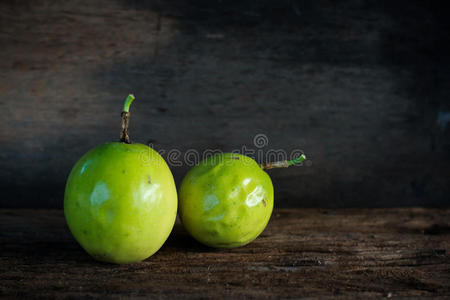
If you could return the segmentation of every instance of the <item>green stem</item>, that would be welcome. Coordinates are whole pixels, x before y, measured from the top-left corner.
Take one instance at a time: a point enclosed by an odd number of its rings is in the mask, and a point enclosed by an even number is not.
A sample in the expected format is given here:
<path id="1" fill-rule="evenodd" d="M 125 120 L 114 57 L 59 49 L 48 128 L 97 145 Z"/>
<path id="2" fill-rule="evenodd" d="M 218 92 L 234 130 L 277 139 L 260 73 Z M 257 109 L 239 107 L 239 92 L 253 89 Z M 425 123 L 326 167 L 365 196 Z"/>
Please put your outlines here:
<path id="1" fill-rule="evenodd" d="M 288 161 L 288 164 L 289 166 L 303 162 L 306 158 L 307 157 L 303 154 L 298 157 L 292 160 Z"/>
<path id="2" fill-rule="evenodd" d="M 129 94 L 125 101 L 125 102 L 123 106 L 123 112 L 129 112 L 129 109 L 131 104 L 135 98 L 133 94 Z"/>
<path id="3" fill-rule="evenodd" d="M 128 132 L 130 114 L 129 110 L 132 102 L 135 98 L 133 94 L 129 94 L 125 101 L 121 115 L 122 121 L 122 128 L 120 136 L 120 141 L 124 143 L 130 144 L 131 143 L 130 138 Z"/>
<path id="4" fill-rule="evenodd" d="M 294 159 L 287 161 L 288 160 L 282 161 L 272 162 L 261 164 L 261 168 L 265 170 L 276 168 L 286 168 L 292 165 L 294 165 L 300 163 L 306 159 L 306 156 L 303 154 L 298 157 Z"/>

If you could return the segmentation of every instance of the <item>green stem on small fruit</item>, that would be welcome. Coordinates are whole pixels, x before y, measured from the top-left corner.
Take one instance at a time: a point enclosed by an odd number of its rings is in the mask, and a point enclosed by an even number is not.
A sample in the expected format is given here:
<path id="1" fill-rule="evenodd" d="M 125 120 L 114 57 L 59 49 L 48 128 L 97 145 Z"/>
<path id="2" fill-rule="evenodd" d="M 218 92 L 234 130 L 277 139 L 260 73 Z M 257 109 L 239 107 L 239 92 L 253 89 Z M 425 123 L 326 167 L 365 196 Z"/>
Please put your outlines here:
<path id="1" fill-rule="evenodd" d="M 302 162 L 306 159 L 306 155 L 302 154 L 300 156 L 294 159 L 288 161 L 288 160 L 273 162 L 265 163 L 261 164 L 261 168 L 265 170 L 276 168 L 286 168 L 293 165 L 298 164 Z"/>
<path id="2" fill-rule="evenodd" d="M 303 154 L 298 157 L 292 160 L 288 161 L 289 166 L 296 164 L 298 164 L 302 162 L 306 159 L 306 156 Z"/>
<path id="3" fill-rule="evenodd" d="M 130 114 L 129 110 L 131 104 L 135 98 L 133 94 L 129 94 L 125 101 L 121 115 L 122 120 L 122 124 L 121 126 L 122 128 L 120 136 L 120 142 L 125 142 L 123 143 L 131 144 L 130 138 L 128 132 Z"/>

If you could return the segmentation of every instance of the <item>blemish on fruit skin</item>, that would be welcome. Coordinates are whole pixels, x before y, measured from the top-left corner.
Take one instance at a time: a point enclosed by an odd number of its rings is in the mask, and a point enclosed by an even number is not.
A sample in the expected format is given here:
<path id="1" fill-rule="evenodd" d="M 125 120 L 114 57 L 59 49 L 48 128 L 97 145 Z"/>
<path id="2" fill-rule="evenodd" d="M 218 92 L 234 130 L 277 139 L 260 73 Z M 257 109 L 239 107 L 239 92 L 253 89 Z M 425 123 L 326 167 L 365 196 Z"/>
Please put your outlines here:
<path id="1" fill-rule="evenodd" d="M 223 219 L 225 215 L 224 213 L 221 214 L 210 218 L 207 220 L 214 221 L 219 221 Z"/>
<path id="2" fill-rule="evenodd" d="M 151 178 L 149 174 L 147 178 L 148 178 L 148 183 L 151 184 Z"/>
<path id="3" fill-rule="evenodd" d="M 204 201 L 203 206 L 204 204 L 204 210 L 207 211 L 211 210 L 213 208 L 218 205 L 220 201 L 219 200 L 216 195 L 212 194 L 211 194 L 204 196 Z"/>
<path id="4" fill-rule="evenodd" d="M 122 174 L 125 174 L 127 172 L 124 170 L 122 170 Z"/>
<path id="5" fill-rule="evenodd" d="M 266 202 L 264 198 L 262 200 L 263 205 L 266 207 Z"/>

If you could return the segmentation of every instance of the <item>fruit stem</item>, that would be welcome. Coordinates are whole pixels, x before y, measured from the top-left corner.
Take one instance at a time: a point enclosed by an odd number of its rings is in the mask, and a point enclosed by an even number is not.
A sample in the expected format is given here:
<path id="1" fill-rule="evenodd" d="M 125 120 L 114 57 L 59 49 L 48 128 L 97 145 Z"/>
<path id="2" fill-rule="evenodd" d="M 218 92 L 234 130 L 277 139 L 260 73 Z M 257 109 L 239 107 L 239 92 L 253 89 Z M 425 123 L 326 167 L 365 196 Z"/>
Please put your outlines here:
<path id="1" fill-rule="evenodd" d="M 131 142 L 128 133 L 129 122 L 130 114 L 129 110 L 131 104 L 135 98 L 133 94 L 129 94 L 125 101 L 124 105 L 123 106 L 123 110 L 121 114 L 122 124 L 121 126 L 122 128 L 120 136 L 120 142 L 125 142 L 123 143 L 131 144 Z"/>
<path id="2" fill-rule="evenodd" d="M 286 168 L 292 165 L 298 164 L 305 160 L 306 158 L 307 157 L 303 154 L 298 157 L 294 159 L 288 161 L 288 160 L 274 162 L 266 163 L 261 164 L 261 168 L 265 170 L 276 168 Z"/>
<path id="3" fill-rule="evenodd" d="M 124 103 L 123 110 L 123 112 L 129 112 L 129 109 L 131 104 L 135 98 L 133 94 L 129 94 Z"/>

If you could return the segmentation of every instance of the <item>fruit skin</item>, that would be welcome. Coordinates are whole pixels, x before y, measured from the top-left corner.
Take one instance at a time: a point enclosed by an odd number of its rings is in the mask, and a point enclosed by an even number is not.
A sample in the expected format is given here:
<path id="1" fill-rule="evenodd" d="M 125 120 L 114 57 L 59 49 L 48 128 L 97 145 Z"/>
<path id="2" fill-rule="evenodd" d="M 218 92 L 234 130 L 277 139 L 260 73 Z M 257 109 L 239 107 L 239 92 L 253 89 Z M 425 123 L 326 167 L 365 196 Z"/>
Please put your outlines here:
<path id="1" fill-rule="evenodd" d="M 113 142 L 98 146 L 87 153 L 75 164 L 67 180 L 64 203 L 64 211 L 67 223 L 72 233 L 76 239 L 87 252 L 97 260 L 115 263 L 131 263 L 143 260 L 155 253 L 164 244 L 172 229 L 175 221 L 177 210 L 177 193 L 172 173 L 163 158 L 154 150 L 143 144 L 130 144 Z"/>
<path id="2" fill-rule="evenodd" d="M 273 186 L 270 178 L 253 159 L 243 155 L 228 153 L 214 155 L 204 160 L 190 170 L 182 181 L 179 192 L 179 214 L 184 226 L 191 235 L 200 242 L 211 247 L 222 248 L 230 248 L 244 245 L 255 239 L 265 228 L 270 218 L 273 208 Z"/>

